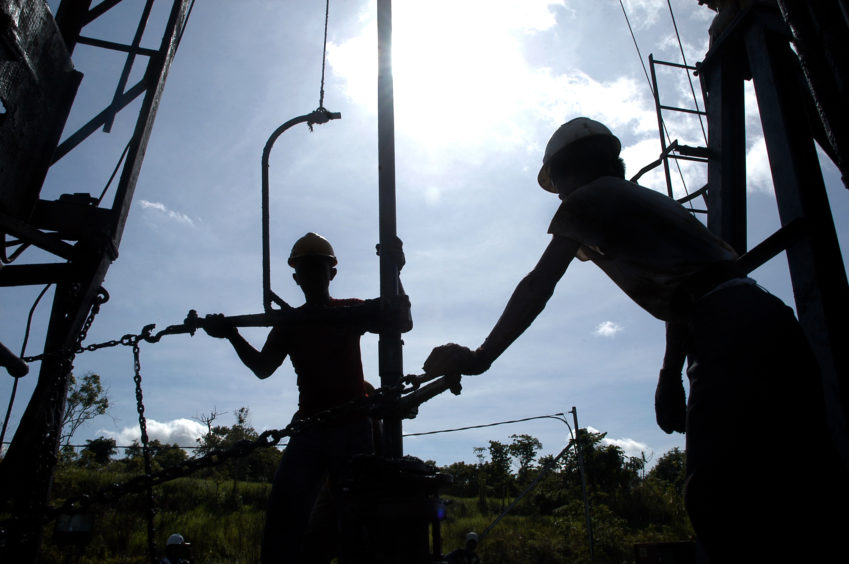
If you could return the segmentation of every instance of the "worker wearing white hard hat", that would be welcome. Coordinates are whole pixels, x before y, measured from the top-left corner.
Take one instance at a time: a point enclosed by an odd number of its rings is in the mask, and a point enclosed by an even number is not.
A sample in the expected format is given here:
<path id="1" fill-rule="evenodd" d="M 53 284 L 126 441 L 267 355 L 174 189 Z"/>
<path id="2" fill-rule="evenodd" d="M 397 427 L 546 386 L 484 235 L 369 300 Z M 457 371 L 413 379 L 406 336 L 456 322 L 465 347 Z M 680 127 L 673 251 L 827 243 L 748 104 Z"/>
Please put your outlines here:
<path id="1" fill-rule="evenodd" d="M 626 181 L 620 141 L 605 125 L 583 116 L 563 124 L 549 140 L 537 180 L 542 189 L 557 193 L 562 202 L 549 227 L 552 238 L 533 270 L 518 284 L 503 313 L 481 345 L 473 350 L 453 343 L 434 348 L 423 367 L 428 374 L 480 374 L 534 322 L 573 260 L 593 262 L 638 305 L 666 324 L 667 344 L 655 394 L 656 421 L 666 433 L 686 432 L 688 484 L 685 499 L 692 524 L 712 561 L 820 561 L 815 553 L 827 554 L 823 545 L 809 539 L 839 539 L 841 527 L 847 530 L 847 472 L 838 459 L 827 428 L 819 367 L 793 311 L 739 270 L 736 252 L 675 201 L 661 193 Z M 766 464 L 763 454 L 780 452 L 789 444 L 805 444 L 806 464 Z M 775 426 L 790 405 L 800 425 Z M 690 386 L 689 402 L 683 386 L 682 371 L 685 358 Z M 628 377 L 642 378 L 638 371 Z"/>
<path id="2" fill-rule="evenodd" d="M 453 551 L 446 555 L 445 560 L 447 564 L 480 564 L 481 561 L 476 552 L 479 540 L 478 533 L 471 531 L 465 535 L 465 541 L 464 546 Z"/>
<path id="3" fill-rule="evenodd" d="M 191 564 L 191 556 L 190 545 L 180 533 L 173 533 L 168 538 L 166 542 L 165 556 L 160 560 L 160 564 Z"/>

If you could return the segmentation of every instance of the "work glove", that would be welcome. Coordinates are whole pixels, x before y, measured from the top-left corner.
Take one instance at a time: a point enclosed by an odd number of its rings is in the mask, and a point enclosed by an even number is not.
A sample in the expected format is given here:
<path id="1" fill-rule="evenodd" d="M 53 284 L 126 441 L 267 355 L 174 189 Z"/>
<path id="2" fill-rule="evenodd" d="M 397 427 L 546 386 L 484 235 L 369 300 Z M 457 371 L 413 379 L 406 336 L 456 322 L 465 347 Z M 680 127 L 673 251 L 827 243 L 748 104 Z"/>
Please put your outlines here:
<path id="1" fill-rule="evenodd" d="M 675 432 L 685 433 L 686 411 L 686 398 L 681 373 L 676 373 L 672 371 L 661 369 L 655 396 L 655 410 L 657 423 L 662 430 L 668 434 Z"/>
<path id="2" fill-rule="evenodd" d="M 457 344 L 449 343 L 434 348 L 426 360 L 423 367 L 426 374 L 433 376 L 449 374 L 454 375 L 460 374 L 475 375 L 485 372 L 491 366 L 478 352 Z"/>
<path id="3" fill-rule="evenodd" d="M 389 256 L 393 259 L 400 273 L 405 264 L 405 256 L 403 250 L 403 244 L 401 239 L 396 236 L 394 241 L 386 245 L 376 244 L 376 250 L 378 256 L 384 255 Z"/>
<path id="4" fill-rule="evenodd" d="M 219 314 L 209 314 L 205 316 L 203 321 L 202 326 L 206 333 L 211 336 L 217 338 L 229 338 L 235 336 L 237 333 L 237 328 L 224 318 L 223 314 L 217 313 Z"/>

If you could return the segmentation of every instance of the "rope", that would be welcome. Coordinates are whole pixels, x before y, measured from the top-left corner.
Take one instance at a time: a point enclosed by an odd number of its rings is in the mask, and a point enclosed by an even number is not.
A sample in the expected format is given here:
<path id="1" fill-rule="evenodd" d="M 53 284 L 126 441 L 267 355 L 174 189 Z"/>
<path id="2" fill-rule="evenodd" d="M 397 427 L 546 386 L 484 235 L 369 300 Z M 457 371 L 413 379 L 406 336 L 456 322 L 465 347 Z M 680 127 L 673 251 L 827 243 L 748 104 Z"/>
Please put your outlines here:
<path id="1" fill-rule="evenodd" d="M 682 43 L 677 26 L 676 20 L 674 14 L 671 4 L 671 0 L 667 0 L 669 10 L 682 58 L 684 65 L 687 66 L 687 62 Z M 701 111 L 696 95 L 690 74 L 688 71 L 687 73 L 688 80 L 693 98 L 697 111 Z M 707 146 L 707 138 L 702 117 L 699 113 L 699 121 L 705 143 Z"/>
<path id="2" fill-rule="evenodd" d="M 322 62 L 319 108 L 324 108 L 324 99 L 325 93 L 324 89 L 325 83 L 326 54 L 327 48 L 327 38 L 329 14 L 329 0 L 326 0 L 324 31 L 324 36 Z"/>

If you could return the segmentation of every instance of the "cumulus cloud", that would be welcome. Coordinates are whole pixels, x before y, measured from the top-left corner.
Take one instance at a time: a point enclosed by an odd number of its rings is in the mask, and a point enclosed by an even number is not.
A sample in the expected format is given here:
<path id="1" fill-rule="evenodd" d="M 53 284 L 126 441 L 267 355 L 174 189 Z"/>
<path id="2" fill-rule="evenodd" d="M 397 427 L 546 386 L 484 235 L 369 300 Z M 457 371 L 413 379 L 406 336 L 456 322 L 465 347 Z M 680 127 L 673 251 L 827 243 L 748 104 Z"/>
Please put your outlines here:
<path id="1" fill-rule="evenodd" d="M 629 438 L 623 438 L 615 439 L 606 437 L 600 442 L 606 446 L 616 446 L 623 450 L 625 456 L 630 457 L 640 457 L 642 453 L 650 451 L 649 446 L 645 443 Z M 601 431 L 590 426 L 586 427 L 590 433 L 600 433 Z"/>
<path id="2" fill-rule="evenodd" d="M 151 419 L 146 420 L 147 433 L 150 440 L 157 440 L 164 444 L 176 444 L 183 447 L 190 447 L 197 446 L 196 439 L 202 436 L 206 431 L 206 427 L 199 422 L 184 418 L 181 418 L 166 422 L 161 422 Z M 131 445 L 135 441 L 140 442 L 140 430 L 138 426 L 124 428 L 118 432 L 103 430 L 98 431 L 101 435 L 115 439 L 116 443 L 121 446 Z"/>
<path id="3" fill-rule="evenodd" d="M 151 210 L 156 213 L 160 214 L 168 219 L 193 227 L 195 225 L 193 220 L 186 214 L 169 209 L 162 202 L 153 202 L 141 199 L 139 202 L 140 206 L 144 209 Z"/>
<path id="4" fill-rule="evenodd" d="M 612 337 L 624 329 L 621 325 L 613 321 L 604 321 L 598 325 L 594 331 L 594 335 L 602 337 Z"/>
<path id="5" fill-rule="evenodd" d="M 772 176 L 765 141 L 763 136 L 756 138 L 748 150 L 746 155 L 747 189 L 750 192 L 759 192 L 769 194 L 773 194 Z"/>
<path id="6" fill-rule="evenodd" d="M 602 440 L 602 444 L 616 446 L 622 449 L 625 455 L 629 457 L 640 457 L 642 453 L 646 452 L 650 450 L 647 444 L 643 442 L 628 438 L 613 439 L 606 438 Z"/>

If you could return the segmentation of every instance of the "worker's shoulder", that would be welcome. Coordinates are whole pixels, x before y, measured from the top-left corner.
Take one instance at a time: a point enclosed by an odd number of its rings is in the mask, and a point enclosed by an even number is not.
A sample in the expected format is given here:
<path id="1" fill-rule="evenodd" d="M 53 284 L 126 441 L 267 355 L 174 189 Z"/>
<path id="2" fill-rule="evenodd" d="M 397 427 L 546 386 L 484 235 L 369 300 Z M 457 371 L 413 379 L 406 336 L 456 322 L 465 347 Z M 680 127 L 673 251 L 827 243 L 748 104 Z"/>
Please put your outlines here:
<path id="1" fill-rule="evenodd" d="M 331 298 L 330 303 L 330 307 L 344 307 L 357 305 L 362 304 L 366 301 L 358 298 Z"/>
<path id="2" fill-rule="evenodd" d="M 608 198 L 623 199 L 642 199 L 640 198 L 671 200 L 666 195 L 654 190 L 621 178 L 609 176 L 602 176 L 578 188 L 566 198 L 566 201 L 593 200 L 600 200 Z"/>

